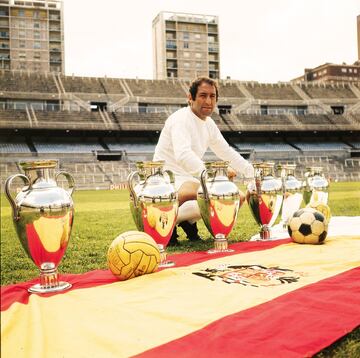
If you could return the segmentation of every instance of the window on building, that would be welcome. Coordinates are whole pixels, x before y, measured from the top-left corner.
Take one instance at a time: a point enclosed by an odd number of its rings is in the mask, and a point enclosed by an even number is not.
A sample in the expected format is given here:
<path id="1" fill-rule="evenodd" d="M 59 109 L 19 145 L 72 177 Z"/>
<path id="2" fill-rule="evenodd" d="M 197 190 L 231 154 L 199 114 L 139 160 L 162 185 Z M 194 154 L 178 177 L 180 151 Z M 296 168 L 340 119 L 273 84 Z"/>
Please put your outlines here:
<path id="1" fill-rule="evenodd" d="M 37 18 L 36 19 L 40 18 L 40 12 L 37 10 L 36 9 L 33 13 L 33 18 Z"/>
<path id="2" fill-rule="evenodd" d="M 185 40 L 189 40 L 190 37 L 188 32 L 184 32 L 183 35 L 183 39 Z"/>
<path id="3" fill-rule="evenodd" d="M 19 9 L 18 12 L 18 16 L 23 17 L 25 16 L 25 10 L 23 9 Z"/>
<path id="4" fill-rule="evenodd" d="M 90 103 L 91 109 L 92 112 L 105 111 L 107 110 L 107 103 L 105 102 L 92 102 Z"/>
<path id="5" fill-rule="evenodd" d="M 344 106 L 331 106 L 331 108 L 334 114 L 337 115 L 342 115 L 344 112 Z"/>
<path id="6" fill-rule="evenodd" d="M 200 62 L 196 62 L 196 67 L 197 69 L 201 69 L 202 67 L 202 63 Z"/>
<path id="7" fill-rule="evenodd" d="M 343 73 L 347 73 L 347 69 L 346 68 L 342 68 L 341 71 Z"/>
<path id="8" fill-rule="evenodd" d="M 170 68 L 176 68 L 177 66 L 177 61 L 172 60 L 168 60 L 170 61 L 167 61 L 167 67 Z"/>
<path id="9" fill-rule="evenodd" d="M 40 32 L 38 31 L 34 31 L 33 35 L 34 39 L 38 39 L 39 41 L 41 34 L 40 36 Z"/>
<path id="10" fill-rule="evenodd" d="M 201 35 L 199 34 L 195 34 L 194 36 L 196 40 L 200 40 L 201 39 Z"/>
<path id="11" fill-rule="evenodd" d="M 19 40 L 19 48 L 25 48 L 26 46 L 26 42 L 23 40 Z"/>
<path id="12" fill-rule="evenodd" d="M 36 49 L 41 49 L 41 43 L 37 41 L 36 40 L 33 44 L 33 48 Z"/>
<path id="13" fill-rule="evenodd" d="M 19 58 L 20 59 L 26 59 L 26 52 L 19 52 L 19 56 L 18 54 Z"/>
<path id="14" fill-rule="evenodd" d="M 190 67 L 190 63 L 188 62 L 184 62 L 184 67 L 189 68 Z"/>
<path id="15" fill-rule="evenodd" d="M 197 52 L 195 55 L 196 58 L 201 58 L 202 56 L 202 54 Z"/>
<path id="16" fill-rule="evenodd" d="M 166 38 L 167 40 L 171 40 L 175 39 L 175 34 L 171 32 L 167 32 L 166 34 Z"/>
<path id="17" fill-rule="evenodd" d="M 20 30 L 22 31 L 19 31 L 19 38 L 25 38 L 26 36 L 26 32 L 24 30 Z"/>
<path id="18" fill-rule="evenodd" d="M 35 29 L 40 29 L 40 23 L 38 22 L 34 22 L 33 27 Z"/>
<path id="19" fill-rule="evenodd" d="M 184 52 L 184 54 L 183 54 L 185 58 L 189 58 L 190 57 L 190 53 L 188 52 Z"/>
<path id="20" fill-rule="evenodd" d="M 176 47 L 176 41 L 170 40 L 169 39 L 166 43 L 166 47 L 170 49 L 176 49 L 177 45 Z"/>
<path id="21" fill-rule="evenodd" d="M 19 24 L 19 28 L 25 28 L 26 26 L 25 21 L 24 20 L 20 20 L 18 24 Z"/>
<path id="22" fill-rule="evenodd" d="M 189 48 L 189 43 L 188 42 L 184 42 L 183 47 L 185 48 Z"/>
<path id="23" fill-rule="evenodd" d="M 40 52 L 35 52 L 34 55 L 34 60 L 40 60 L 41 56 Z"/>
<path id="24" fill-rule="evenodd" d="M 19 69 L 24 69 L 25 71 L 26 67 L 26 63 L 24 62 L 20 62 L 19 65 Z"/>
<path id="25" fill-rule="evenodd" d="M 230 114 L 231 112 L 231 110 L 232 106 L 230 105 L 218 105 L 219 114 Z"/>
<path id="26" fill-rule="evenodd" d="M 261 105 L 260 107 L 260 111 L 261 115 L 268 115 L 268 106 L 264 105 Z"/>

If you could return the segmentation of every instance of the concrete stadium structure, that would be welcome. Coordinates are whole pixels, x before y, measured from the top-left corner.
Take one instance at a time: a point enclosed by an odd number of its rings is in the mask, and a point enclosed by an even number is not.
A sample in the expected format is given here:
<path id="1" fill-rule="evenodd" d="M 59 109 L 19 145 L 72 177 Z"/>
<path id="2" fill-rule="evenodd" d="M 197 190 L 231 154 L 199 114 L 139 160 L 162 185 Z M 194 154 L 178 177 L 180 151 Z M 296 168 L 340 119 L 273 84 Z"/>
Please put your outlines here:
<path id="1" fill-rule="evenodd" d="M 186 95 L 189 82 L 181 79 L 154 80 L 115 78 L 89 78 L 63 75 L 54 73 L 36 73 L 16 71 L 0 71 L 0 123 L 1 183 L 10 175 L 19 172 L 18 162 L 25 159 L 58 158 L 62 167 L 74 174 L 78 188 L 111 188 L 123 186 L 129 171 L 133 168 L 136 160 L 151 160 L 159 134 L 168 115 L 180 107 L 187 105 Z M 297 176 L 302 179 L 307 166 L 321 165 L 326 175 L 333 180 L 348 181 L 360 181 L 360 82 L 328 84 L 300 83 L 287 83 L 267 84 L 229 80 L 218 80 L 220 95 L 217 110 L 213 117 L 229 143 L 237 150 L 252 161 L 272 160 L 281 163 L 293 163 L 297 165 Z M 213 154 L 207 153 L 208 160 L 214 158 Z"/>

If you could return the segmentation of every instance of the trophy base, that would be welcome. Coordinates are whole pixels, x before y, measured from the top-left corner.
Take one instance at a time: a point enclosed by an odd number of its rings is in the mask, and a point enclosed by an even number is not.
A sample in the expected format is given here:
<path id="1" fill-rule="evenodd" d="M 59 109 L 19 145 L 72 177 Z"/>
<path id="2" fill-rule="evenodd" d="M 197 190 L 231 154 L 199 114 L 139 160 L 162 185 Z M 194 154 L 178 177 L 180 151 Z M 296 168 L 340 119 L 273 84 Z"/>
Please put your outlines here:
<path id="1" fill-rule="evenodd" d="M 158 268 L 167 268 L 175 266 L 175 264 L 173 261 L 167 260 L 167 253 L 166 253 L 164 245 L 160 244 L 158 244 L 158 246 L 160 254 L 160 264 L 159 262 Z"/>
<path id="2" fill-rule="evenodd" d="M 214 249 L 211 249 L 207 251 L 208 254 L 223 253 L 235 252 L 234 251 L 234 250 L 228 248 L 228 243 L 227 238 L 222 235 L 218 234 L 220 235 L 214 239 Z"/>
<path id="3" fill-rule="evenodd" d="M 232 249 L 217 249 L 213 248 L 215 249 L 211 249 L 206 252 L 209 254 L 223 253 L 227 253 L 234 252 L 234 250 Z"/>
<path id="4" fill-rule="evenodd" d="M 28 290 L 29 293 L 49 293 L 60 292 L 68 289 L 72 287 L 72 286 L 70 283 L 62 281 L 60 281 L 57 286 L 51 287 L 42 286 L 41 284 L 36 284 L 30 287 Z"/>
<path id="5" fill-rule="evenodd" d="M 289 237 L 288 231 L 284 229 L 282 223 L 278 223 L 280 224 L 275 225 L 271 228 L 271 232 L 269 229 L 265 230 L 265 234 L 260 233 L 253 235 L 249 241 L 272 241 L 276 240 L 285 239 Z"/>
<path id="6" fill-rule="evenodd" d="M 175 266 L 175 262 L 169 260 L 165 260 L 167 261 L 161 262 L 158 266 L 158 268 L 167 268 Z"/>

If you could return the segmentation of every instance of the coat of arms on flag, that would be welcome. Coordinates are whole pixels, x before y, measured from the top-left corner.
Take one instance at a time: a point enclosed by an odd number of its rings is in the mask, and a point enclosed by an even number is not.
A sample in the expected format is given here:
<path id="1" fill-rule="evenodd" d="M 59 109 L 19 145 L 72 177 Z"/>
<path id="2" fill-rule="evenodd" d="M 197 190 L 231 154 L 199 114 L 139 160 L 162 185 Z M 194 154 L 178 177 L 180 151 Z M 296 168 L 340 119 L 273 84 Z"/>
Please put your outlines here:
<path id="1" fill-rule="evenodd" d="M 300 272 L 296 272 L 290 269 L 275 267 L 268 267 L 256 264 L 254 265 L 221 265 L 215 268 L 209 268 L 197 272 L 193 272 L 193 274 L 213 281 L 220 280 L 228 284 L 235 283 L 247 286 L 260 287 L 275 286 L 288 283 L 298 282 L 301 276 L 306 275 Z"/>

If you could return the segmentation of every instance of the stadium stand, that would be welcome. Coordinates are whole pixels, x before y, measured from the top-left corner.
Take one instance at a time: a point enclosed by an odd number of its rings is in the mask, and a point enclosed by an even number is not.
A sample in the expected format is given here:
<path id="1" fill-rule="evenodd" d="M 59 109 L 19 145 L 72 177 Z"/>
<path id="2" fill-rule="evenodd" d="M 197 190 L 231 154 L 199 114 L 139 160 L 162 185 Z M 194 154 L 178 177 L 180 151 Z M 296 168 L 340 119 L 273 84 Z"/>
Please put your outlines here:
<path id="1" fill-rule="evenodd" d="M 223 98 L 241 98 L 246 97 L 244 93 L 241 90 L 237 83 L 233 81 L 220 80 L 219 83 L 219 95 Z"/>
<path id="2" fill-rule="evenodd" d="M 182 86 L 180 81 L 166 80 L 152 80 L 130 79 L 126 79 L 125 81 L 134 96 L 143 97 L 159 97 L 166 98 L 173 97 L 182 98 L 186 95 L 186 91 Z"/>
<path id="3" fill-rule="evenodd" d="M 316 84 L 310 83 L 312 84 L 301 84 L 300 87 L 310 98 L 331 99 L 339 99 L 356 98 L 355 93 L 351 89 L 349 84 L 320 84 L 316 83 Z"/>
<path id="4" fill-rule="evenodd" d="M 15 137 L 7 138 L 0 138 L 0 151 L 2 154 L 9 153 L 7 154 L 14 153 L 31 153 L 31 151 L 29 147 L 26 142 L 26 139 L 19 136 Z"/>
<path id="5" fill-rule="evenodd" d="M 276 100 L 299 100 L 303 99 L 294 90 L 289 84 L 266 84 L 252 83 L 246 85 L 246 89 L 250 92 L 255 99 Z"/>
<path id="6" fill-rule="evenodd" d="M 61 82 L 63 87 L 66 92 L 77 93 L 86 93 L 105 94 L 104 88 L 98 78 L 85 77 L 67 76 L 59 75 L 58 78 Z"/>
<path id="7" fill-rule="evenodd" d="M 9 175 L 20 172 L 18 161 L 45 158 L 59 158 L 60 167 L 74 174 L 77 187 L 83 189 L 97 188 L 105 189 L 125 186 L 128 173 L 133 170 L 137 160 L 151 160 L 158 137 L 166 119 L 170 114 L 187 103 L 186 94 L 189 82 L 175 79 L 163 80 L 130 79 L 120 78 L 96 78 L 10 71 L 2 70 L 0 74 L 0 116 L 1 184 Z M 322 166 L 326 175 L 333 180 L 360 180 L 360 83 L 325 84 L 289 83 L 265 84 L 232 80 L 219 80 L 220 97 L 217 111 L 213 114 L 213 118 L 229 143 L 244 156 L 254 161 L 270 160 L 281 163 L 293 163 L 297 165 L 297 175 L 302 179 L 308 165 Z M 210 151 L 205 154 L 205 160 L 217 159 Z"/>
<path id="8" fill-rule="evenodd" d="M 122 84 L 120 79 L 116 78 L 101 78 L 103 79 L 99 79 L 101 84 L 105 87 L 104 88 L 105 93 L 112 94 L 126 94 L 124 87 L 124 85 Z"/>
<path id="9" fill-rule="evenodd" d="M 276 131 L 283 130 L 287 131 L 292 130 L 296 130 L 297 128 L 295 124 L 291 121 L 287 115 L 268 115 L 264 116 L 256 114 L 237 114 L 236 117 L 241 128 L 241 130 L 250 131 Z"/>
<path id="10" fill-rule="evenodd" d="M 44 93 L 48 94 L 50 93 L 57 94 L 58 90 L 54 78 L 52 74 L 42 74 L 30 72 L 19 72 L 5 71 L 1 71 L 0 91 L 9 92 L 38 93 Z"/>

